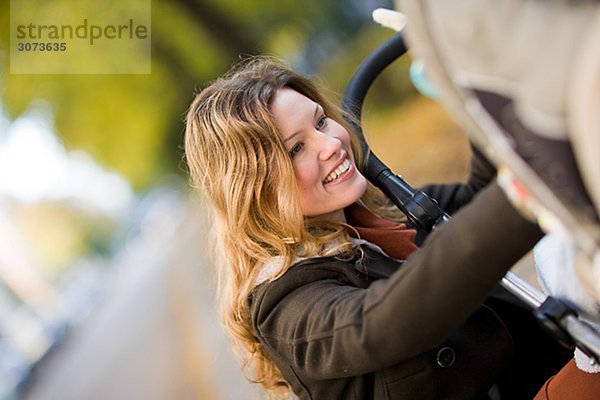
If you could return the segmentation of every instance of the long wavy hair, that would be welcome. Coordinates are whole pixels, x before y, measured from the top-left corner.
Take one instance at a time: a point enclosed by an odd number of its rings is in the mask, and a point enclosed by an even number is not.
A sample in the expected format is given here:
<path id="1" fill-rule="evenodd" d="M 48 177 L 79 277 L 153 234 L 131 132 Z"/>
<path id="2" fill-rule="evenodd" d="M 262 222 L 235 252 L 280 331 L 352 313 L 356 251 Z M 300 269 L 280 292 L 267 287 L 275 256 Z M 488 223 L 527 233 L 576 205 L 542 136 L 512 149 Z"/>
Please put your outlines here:
<path id="1" fill-rule="evenodd" d="M 289 386 L 256 337 L 252 326 L 248 299 L 258 281 L 263 265 L 277 259 L 281 261 L 268 279 L 273 280 L 283 275 L 297 257 L 332 255 L 348 259 L 354 255 L 350 239 L 343 225 L 312 220 L 303 216 L 300 205 L 300 198 L 291 159 L 283 143 L 269 108 L 277 91 L 285 87 L 293 89 L 322 106 L 326 115 L 344 125 L 352 137 L 352 148 L 358 168 L 362 169 L 363 157 L 358 139 L 343 119 L 339 108 L 321 94 L 322 90 L 311 80 L 295 72 L 282 62 L 268 57 L 255 57 L 242 62 L 197 94 L 190 107 L 186 118 L 185 152 L 192 183 L 208 201 L 216 217 L 218 237 L 226 259 L 219 271 L 219 298 L 222 322 L 231 334 L 243 359 L 243 369 L 252 372 L 251 380 L 260 384 L 276 397 L 289 391 Z M 362 201 L 373 211 L 380 214 L 387 210 L 382 194 L 369 184 Z"/>

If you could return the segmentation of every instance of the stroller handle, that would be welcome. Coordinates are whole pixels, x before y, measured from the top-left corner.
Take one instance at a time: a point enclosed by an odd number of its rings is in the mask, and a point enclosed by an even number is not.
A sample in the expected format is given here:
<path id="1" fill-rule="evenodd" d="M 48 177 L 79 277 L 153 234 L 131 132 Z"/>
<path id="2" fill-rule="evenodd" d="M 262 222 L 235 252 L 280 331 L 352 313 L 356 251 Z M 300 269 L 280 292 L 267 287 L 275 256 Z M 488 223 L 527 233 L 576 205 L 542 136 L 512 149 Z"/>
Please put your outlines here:
<path id="1" fill-rule="evenodd" d="M 368 91 L 374 81 L 387 66 L 408 51 L 401 30 L 378 47 L 360 64 L 348 84 L 342 99 L 342 108 L 349 123 L 359 138 L 365 159 L 364 174 L 367 179 L 386 194 L 391 201 L 405 213 L 413 225 L 427 233 L 451 218 L 438 205 L 436 201 L 421 191 L 416 191 L 398 175 L 394 174 L 370 149 L 365 138 L 360 124 L 362 107 Z M 550 334 L 567 347 L 577 346 L 591 358 L 600 364 L 600 336 L 586 323 L 578 318 L 575 308 L 561 300 L 551 296 L 547 296 L 509 270 L 500 283 L 508 291 L 532 309 L 534 315 Z"/>
<path id="2" fill-rule="evenodd" d="M 450 218 L 439 206 L 436 201 L 423 192 L 414 190 L 402 177 L 393 173 L 370 149 L 363 134 L 360 123 L 363 102 L 371 85 L 383 70 L 394 61 L 408 51 L 401 32 L 398 32 L 368 56 L 359 66 L 352 77 L 345 91 L 342 102 L 342 107 L 350 124 L 359 138 L 365 159 L 364 172 L 366 178 L 383 191 L 393 203 L 403 211 L 414 226 L 427 233 Z"/>

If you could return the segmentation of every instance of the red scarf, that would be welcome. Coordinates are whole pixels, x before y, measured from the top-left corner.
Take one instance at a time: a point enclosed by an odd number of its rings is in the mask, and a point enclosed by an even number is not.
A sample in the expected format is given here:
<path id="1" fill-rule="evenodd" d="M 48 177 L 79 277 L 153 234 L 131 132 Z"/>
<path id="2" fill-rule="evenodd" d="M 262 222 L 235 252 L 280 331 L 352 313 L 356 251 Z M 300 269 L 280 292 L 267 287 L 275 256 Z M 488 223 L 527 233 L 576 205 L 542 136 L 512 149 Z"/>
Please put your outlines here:
<path id="1" fill-rule="evenodd" d="M 405 224 L 384 219 L 375 215 L 364 207 L 354 203 L 345 209 L 346 221 L 355 229 L 347 228 L 348 233 L 353 237 L 357 237 L 368 241 L 380 247 L 390 256 L 396 259 L 405 260 L 411 253 L 417 249 L 415 242 L 416 230 L 412 229 L 407 229 Z"/>

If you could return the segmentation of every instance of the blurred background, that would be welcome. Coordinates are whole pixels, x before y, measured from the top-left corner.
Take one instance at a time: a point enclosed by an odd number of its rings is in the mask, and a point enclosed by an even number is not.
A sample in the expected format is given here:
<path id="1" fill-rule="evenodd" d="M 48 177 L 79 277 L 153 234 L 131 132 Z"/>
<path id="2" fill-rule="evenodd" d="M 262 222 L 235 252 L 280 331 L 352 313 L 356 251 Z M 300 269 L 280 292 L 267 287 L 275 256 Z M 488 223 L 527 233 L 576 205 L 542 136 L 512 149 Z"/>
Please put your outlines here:
<path id="1" fill-rule="evenodd" d="M 245 381 L 218 322 L 214 299 L 215 279 L 207 253 L 207 223 L 198 196 L 190 191 L 182 149 L 184 114 L 195 93 L 245 55 L 266 54 L 283 58 L 300 71 L 313 76 L 334 93 L 341 93 L 361 59 L 394 33 L 373 23 L 370 12 L 379 7 L 393 8 L 392 1 L 378 0 L 151 0 L 151 75 L 27 75 L 9 73 L 9 0 L 0 0 L 0 399 L 262 399 L 260 391 Z M 366 136 L 377 154 L 414 186 L 434 181 L 454 181 L 465 177 L 469 152 L 466 139 L 438 104 L 419 95 L 408 80 L 409 54 L 385 71 L 372 88 L 363 112 Z M 78 13 L 77 1 L 67 12 Z"/>

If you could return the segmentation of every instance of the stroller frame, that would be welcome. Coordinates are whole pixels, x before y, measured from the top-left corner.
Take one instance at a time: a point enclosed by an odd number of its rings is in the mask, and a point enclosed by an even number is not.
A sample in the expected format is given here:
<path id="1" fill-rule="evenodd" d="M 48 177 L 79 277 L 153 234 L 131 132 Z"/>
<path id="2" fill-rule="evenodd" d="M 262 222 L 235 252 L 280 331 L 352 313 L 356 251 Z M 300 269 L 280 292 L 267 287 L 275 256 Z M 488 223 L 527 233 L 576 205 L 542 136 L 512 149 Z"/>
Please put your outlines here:
<path id="1" fill-rule="evenodd" d="M 359 65 L 347 86 L 342 101 L 342 109 L 353 118 L 348 121 L 360 139 L 365 161 L 365 177 L 373 184 L 385 193 L 394 204 L 405 213 L 412 224 L 420 231 L 428 233 L 451 218 L 439 207 L 436 201 L 423 192 L 414 189 L 400 176 L 393 173 L 370 149 L 360 127 L 362 106 L 371 85 L 384 69 L 408 51 L 402 32 L 398 32 L 377 48 Z M 533 314 L 542 325 L 559 343 L 569 348 L 577 347 L 597 363 L 600 363 L 600 335 L 585 322 L 580 319 L 575 306 L 553 296 L 547 296 L 514 273 L 509 271 L 501 281 L 503 287 L 531 308 Z"/>

